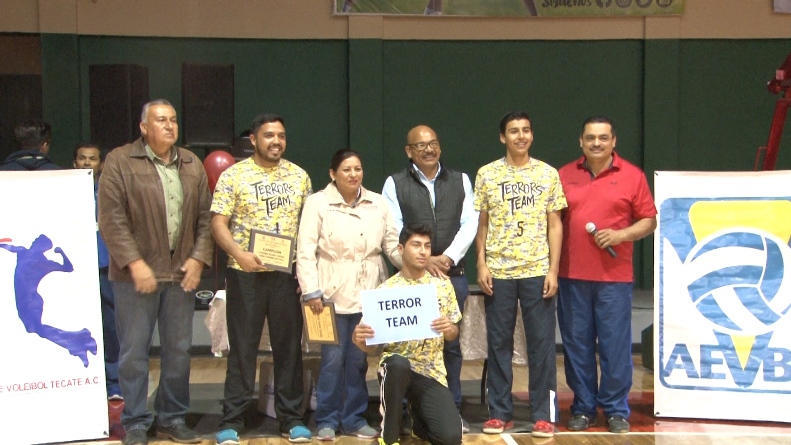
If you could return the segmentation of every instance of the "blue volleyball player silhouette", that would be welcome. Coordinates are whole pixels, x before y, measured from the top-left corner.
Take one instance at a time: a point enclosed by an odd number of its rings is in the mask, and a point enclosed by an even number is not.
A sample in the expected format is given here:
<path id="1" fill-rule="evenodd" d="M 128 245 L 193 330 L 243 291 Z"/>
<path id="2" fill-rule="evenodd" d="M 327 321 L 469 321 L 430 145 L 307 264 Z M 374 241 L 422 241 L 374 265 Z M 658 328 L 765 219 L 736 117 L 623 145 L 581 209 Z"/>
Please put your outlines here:
<path id="1" fill-rule="evenodd" d="M 20 319 L 29 333 L 34 333 L 68 350 L 70 354 L 80 358 L 84 366 L 88 367 L 88 352 L 97 355 L 97 343 L 87 328 L 77 331 L 68 331 L 41 323 L 44 306 L 44 299 L 38 292 L 38 287 L 43 278 L 52 272 L 64 272 L 69 273 L 74 270 L 72 263 L 60 247 L 55 247 L 54 252 L 61 255 L 63 262 L 62 264 L 47 258 L 44 254 L 53 247 L 53 243 L 46 235 L 42 234 L 32 242 L 30 248 L 0 242 L 0 248 L 4 249 L 17 255 L 17 261 L 14 277 L 14 283 L 17 311 Z"/>

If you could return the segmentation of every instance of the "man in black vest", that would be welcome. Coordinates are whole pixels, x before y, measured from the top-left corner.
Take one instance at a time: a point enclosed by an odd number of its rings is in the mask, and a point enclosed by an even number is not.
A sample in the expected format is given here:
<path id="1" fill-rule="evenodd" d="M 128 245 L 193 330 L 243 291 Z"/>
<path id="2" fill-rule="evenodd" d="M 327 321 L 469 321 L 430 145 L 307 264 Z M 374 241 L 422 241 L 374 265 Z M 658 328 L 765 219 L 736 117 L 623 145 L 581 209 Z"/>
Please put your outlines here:
<path id="1" fill-rule="evenodd" d="M 408 133 L 405 151 L 410 161 L 408 167 L 387 178 L 382 193 L 390 207 L 399 232 L 404 225 L 416 223 L 432 227 L 431 252 L 427 269 L 433 276 L 448 276 L 452 282 L 459 307 L 462 312 L 469 291 L 464 257 L 476 234 L 478 215 L 473 206 L 473 189 L 467 174 L 448 168 L 440 163 L 441 147 L 435 132 L 427 126 L 421 125 L 414 128 Z M 445 341 L 444 355 L 448 384 L 457 407 L 461 408 L 460 374 L 462 365 L 462 355 L 458 337 L 455 341 Z M 464 433 L 469 431 L 467 422 L 462 419 Z"/>

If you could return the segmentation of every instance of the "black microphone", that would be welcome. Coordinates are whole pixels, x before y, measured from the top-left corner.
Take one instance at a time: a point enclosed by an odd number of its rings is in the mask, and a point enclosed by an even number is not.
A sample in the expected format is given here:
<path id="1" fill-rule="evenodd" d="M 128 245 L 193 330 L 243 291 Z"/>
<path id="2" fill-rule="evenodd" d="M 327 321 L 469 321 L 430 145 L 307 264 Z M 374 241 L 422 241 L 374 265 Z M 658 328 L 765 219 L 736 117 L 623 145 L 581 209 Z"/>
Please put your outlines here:
<path id="1" fill-rule="evenodd" d="M 595 224 L 591 222 L 588 222 L 585 227 L 585 229 L 588 233 L 592 235 L 596 235 L 597 232 Z M 617 254 L 611 246 L 608 246 L 604 248 L 607 252 L 612 258 L 616 258 Z"/>

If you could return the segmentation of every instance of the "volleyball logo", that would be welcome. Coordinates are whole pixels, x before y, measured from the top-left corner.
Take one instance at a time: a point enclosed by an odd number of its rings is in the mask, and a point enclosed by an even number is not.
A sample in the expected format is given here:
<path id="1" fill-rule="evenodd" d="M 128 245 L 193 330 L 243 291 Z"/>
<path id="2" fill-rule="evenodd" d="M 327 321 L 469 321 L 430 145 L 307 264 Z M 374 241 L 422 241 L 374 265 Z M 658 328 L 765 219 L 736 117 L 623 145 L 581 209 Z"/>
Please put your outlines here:
<path id="1" fill-rule="evenodd" d="M 684 271 L 687 279 L 689 295 L 700 313 L 713 324 L 715 330 L 732 335 L 759 335 L 773 330 L 774 325 L 789 313 L 791 306 L 791 279 L 785 280 L 785 266 L 791 264 L 791 248 L 778 238 L 765 232 L 749 228 L 730 228 L 713 234 L 700 242 L 691 250 L 684 264 Z"/>

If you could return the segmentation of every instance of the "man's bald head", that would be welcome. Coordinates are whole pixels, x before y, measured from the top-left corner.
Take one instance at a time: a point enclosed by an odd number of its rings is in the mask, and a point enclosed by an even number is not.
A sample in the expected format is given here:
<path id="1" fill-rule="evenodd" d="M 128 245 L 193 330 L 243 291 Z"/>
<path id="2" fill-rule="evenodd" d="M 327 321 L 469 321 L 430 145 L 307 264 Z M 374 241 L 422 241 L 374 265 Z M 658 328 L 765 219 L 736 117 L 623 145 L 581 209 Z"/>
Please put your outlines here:
<path id="1" fill-rule="evenodd" d="M 407 138 L 407 144 L 405 148 L 406 154 L 412 161 L 423 173 L 428 179 L 433 179 L 438 171 L 441 150 L 438 138 L 434 130 L 425 125 L 418 125 L 409 131 Z"/>
<path id="2" fill-rule="evenodd" d="M 422 141 L 421 135 L 426 134 L 430 135 L 430 139 L 436 139 L 436 134 L 433 129 L 426 125 L 419 125 L 409 130 L 407 137 L 407 144 L 411 144 L 416 143 Z"/>

